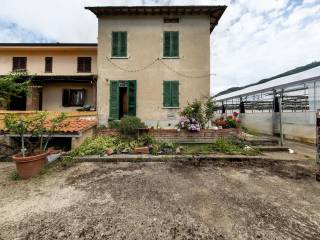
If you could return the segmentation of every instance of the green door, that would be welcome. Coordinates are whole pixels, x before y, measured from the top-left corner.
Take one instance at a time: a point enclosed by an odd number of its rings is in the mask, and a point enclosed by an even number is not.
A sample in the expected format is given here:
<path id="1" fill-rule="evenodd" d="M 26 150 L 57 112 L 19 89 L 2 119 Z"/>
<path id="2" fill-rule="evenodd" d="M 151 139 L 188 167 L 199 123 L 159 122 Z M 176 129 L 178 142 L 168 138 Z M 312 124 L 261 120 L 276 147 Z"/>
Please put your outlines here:
<path id="1" fill-rule="evenodd" d="M 110 105 L 109 110 L 110 108 L 109 116 L 109 120 L 118 120 L 120 116 L 120 96 L 119 81 L 115 81 L 114 80 L 110 81 L 110 97 L 109 101 Z M 126 113 L 130 116 L 136 116 L 136 92 L 137 92 L 136 88 L 137 84 L 136 80 L 130 80 L 128 81 L 127 82 L 127 94 L 128 102 L 127 100 L 128 108 L 128 113 Z"/>
<path id="2" fill-rule="evenodd" d="M 112 120 L 118 120 L 119 118 L 119 81 L 110 81 L 110 99 L 109 104 L 110 102 L 109 110 L 110 108 L 109 115 L 109 119 Z"/>
<path id="3" fill-rule="evenodd" d="M 137 84 L 136 80 L 130 80 L 129 82 L 128 80 L 128 85 L 127 89 L 128 95 L 128 115 L 131 116 L 136 116 L 136 95 L 137 89 L 136 91 Z"/>

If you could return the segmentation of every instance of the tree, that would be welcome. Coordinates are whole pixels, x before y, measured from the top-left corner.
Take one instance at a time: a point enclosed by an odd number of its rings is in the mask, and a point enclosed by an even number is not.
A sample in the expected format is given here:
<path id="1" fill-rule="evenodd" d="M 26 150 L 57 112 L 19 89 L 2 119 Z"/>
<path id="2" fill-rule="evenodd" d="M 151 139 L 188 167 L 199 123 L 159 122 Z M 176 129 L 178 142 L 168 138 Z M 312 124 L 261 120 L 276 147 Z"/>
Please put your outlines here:
<path id="1" fill-rule="evenodd" d="M 45 152 L 47 149 L 49 141 L 51 140 L 53 135 L 58 128 L 66 126 L 69 123 L 64 122 L 67 117 L 65 113 L 61 113 L 61 114 L 50 119 L 48 112 L 38 112 L 34 115 L 28 116 L 13 114 L 6 114 L 4 120 L 6 131 L 11 134 L 15 134 L 19 135 L 21 143 L 21 153 L 24 158 L 26 153 L 33 153 L 36 148 L 39 147 L 40 152 Z M 27 140 L 31 138 L 36 138 L 39 140 L 34 144 Z"/>
<path id="2" fill-rule="evenodd" d="M 0 79 L 0 105 L 6 107 L 9 102 L 11 97 L 14 96 L 28 95 L 29 93 L 29 88 L 31 80 L 32 77 L 27 74 L 29 73 L 23 72 L 13 72 L 5 76 L 1 76 Z"/>

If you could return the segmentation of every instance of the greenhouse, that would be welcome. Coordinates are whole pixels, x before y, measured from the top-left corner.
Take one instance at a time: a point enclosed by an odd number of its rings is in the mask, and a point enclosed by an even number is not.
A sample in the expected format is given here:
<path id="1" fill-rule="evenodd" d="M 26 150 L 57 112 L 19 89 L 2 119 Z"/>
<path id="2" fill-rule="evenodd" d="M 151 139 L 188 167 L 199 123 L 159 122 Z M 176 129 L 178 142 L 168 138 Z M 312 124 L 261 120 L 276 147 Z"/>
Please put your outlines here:
<path id="1" fill-rule="evenodd" d="M 316 139 L 316 113 L 320 106 L 320 66 L 319 66 L 288 76 L 278 78 L 255 85 L 236 91 L 222 95 L 216 97 L 217 105 L 217 114 L 230 114 L 234 112 L 239 112 L 241 121 L 245 127 L 267 134 L 279 135 L 285 138 L 297 140 L 306 142 L 315 143 Z"/>

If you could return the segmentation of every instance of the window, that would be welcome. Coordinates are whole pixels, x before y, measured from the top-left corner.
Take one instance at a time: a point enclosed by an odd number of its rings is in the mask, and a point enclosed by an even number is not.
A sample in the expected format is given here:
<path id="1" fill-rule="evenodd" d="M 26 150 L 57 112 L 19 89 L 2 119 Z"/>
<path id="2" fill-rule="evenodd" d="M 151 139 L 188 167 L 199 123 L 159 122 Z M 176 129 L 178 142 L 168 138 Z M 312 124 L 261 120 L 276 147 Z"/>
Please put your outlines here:
<path id="1" fill-rule="evenodd" d="M 65 107 L 78 106 L 82 106 L 84 105 L 85 91 L 84 89 L 65 89 L 63 90 L 62 105 Z"/>
<path id="2" fill-rule="evenodd" d="M 112 57 L 127 57 L 127 32 L 112 32 Z"/>
<path id="3" fill-rule="evenodd" d="M 179 18 L 172 18 L 166 17 L 168 18 L 164 18 L 164 23 L 179 23 Z"/>
<path id="4" fill-rule="evenodd" d="M 78 57 L 78 65 L 77 70 L 79 73 L 84 72 L 91 72 L 91 57 Z"/>
<path id="5" fill-rule="evenodd" d="M 26 71 L 27 67 L 26 64 L 27 66 L 27 57 L 13 57 L 13 61 L 12 70 L 15 71 Z"/>
<path id="6" fill-rule="evenodd" d="M 45 57 L 45 72 L 48 73 L 52 73 L 52 68 L 53 58 L 51 57 Z"/>
<path id="7" fill-rule="evenodd" d="M 179 107 L 179 81 L 164 81 L 163 88 L 163 106 L 166 107 Z"/>
<path id="8" fill-rule="evenodd" d="M 179 57 L 179 32 L 175 31 L 167 31 L 169 32 L 164 32 L 164 42 L 163 51 L 164 49 L 163 57 Z"/>

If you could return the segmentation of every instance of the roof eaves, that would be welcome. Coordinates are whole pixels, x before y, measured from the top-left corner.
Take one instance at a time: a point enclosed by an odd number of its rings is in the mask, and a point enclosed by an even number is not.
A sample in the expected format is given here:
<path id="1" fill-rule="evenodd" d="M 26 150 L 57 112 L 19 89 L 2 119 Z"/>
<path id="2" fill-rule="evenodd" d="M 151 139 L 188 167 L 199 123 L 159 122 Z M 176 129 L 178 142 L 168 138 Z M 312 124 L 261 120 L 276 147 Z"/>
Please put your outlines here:
<path id="1" fill-rule="evenodd" d="M 0 43 L 0 47 L 25 47 L 23 46 L 32 47 L 97 47 L 97 43 Z"/>

